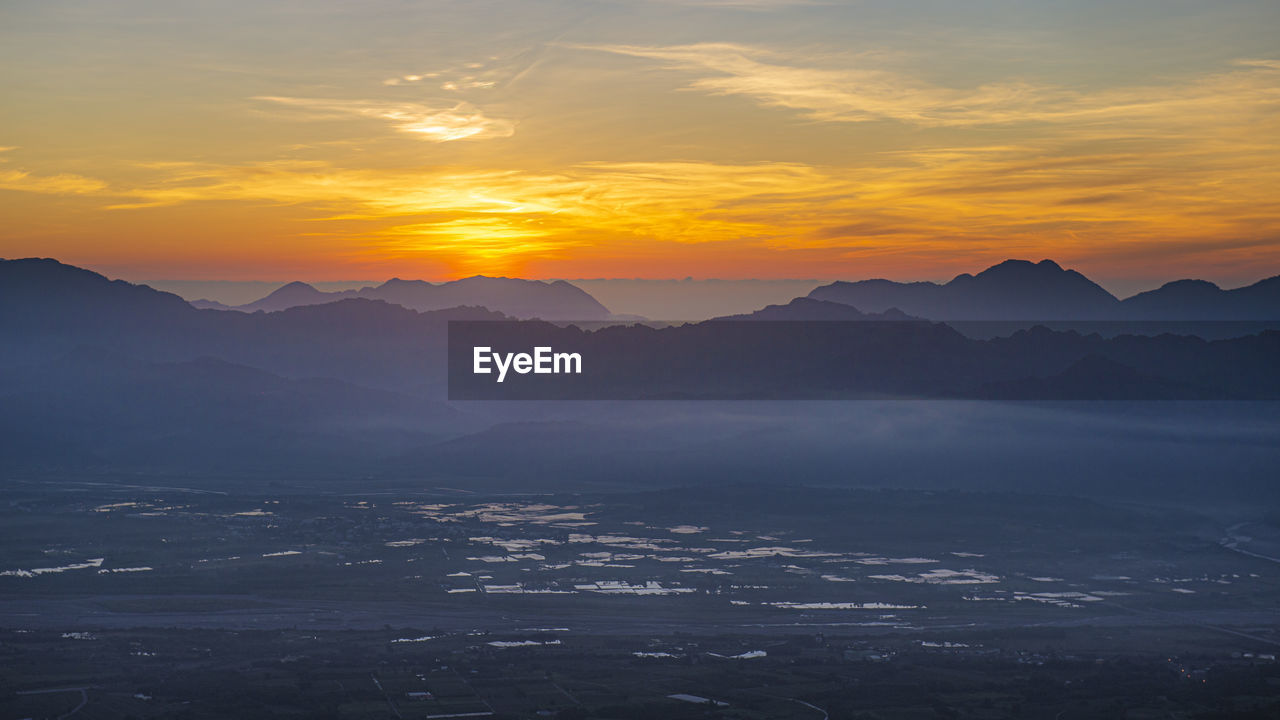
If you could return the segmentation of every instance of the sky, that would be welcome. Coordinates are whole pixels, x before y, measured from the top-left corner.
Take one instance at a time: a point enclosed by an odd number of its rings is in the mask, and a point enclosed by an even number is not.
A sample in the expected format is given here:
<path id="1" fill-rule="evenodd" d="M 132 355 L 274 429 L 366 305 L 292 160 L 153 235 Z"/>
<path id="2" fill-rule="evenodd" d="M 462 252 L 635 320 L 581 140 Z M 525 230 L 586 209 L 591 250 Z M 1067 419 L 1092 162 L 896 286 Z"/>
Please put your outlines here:
<path id="1" fill-rule="evenodd" d="M 1110 0 L 1003 1 L 637 0 L 164 2 L 9 1 L 0 9 L 0 257 L 48 256 L 127 279 L 270 281 L 417 278 L 443 280 L 476 274 L 568 278 L 772 278 L 942 280 L 1010 258 L 1057 260 L 1123 295 L 1181 277 L 1202 277 L 1234 288 L 1280 271 L 1280 2 L 1256 1 Z"/>

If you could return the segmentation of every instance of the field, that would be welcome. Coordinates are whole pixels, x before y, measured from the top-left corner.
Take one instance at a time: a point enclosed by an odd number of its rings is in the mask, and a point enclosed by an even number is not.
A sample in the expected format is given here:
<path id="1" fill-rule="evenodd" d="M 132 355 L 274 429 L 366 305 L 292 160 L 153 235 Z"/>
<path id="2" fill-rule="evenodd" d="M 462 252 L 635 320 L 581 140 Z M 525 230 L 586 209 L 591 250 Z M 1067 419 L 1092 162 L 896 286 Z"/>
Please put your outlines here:
<path id="1" fill-rule="evenodd" d="M 1278 581 L 1267 518 L 1010 493 L 921 492 L 744 486 L 640 493 L 478 496 L 447 489 L 389 490 L 365 494 L 240 491 L 68 482 L 15 484 L 5 491 L 0 562 L 0 644 L 5 714 L 18 717 L 263 717 L 279 715 L 345 717 L 773 717 L 1214 717 L 1214 713 L 1268 713 L 1280 708 Z"/>

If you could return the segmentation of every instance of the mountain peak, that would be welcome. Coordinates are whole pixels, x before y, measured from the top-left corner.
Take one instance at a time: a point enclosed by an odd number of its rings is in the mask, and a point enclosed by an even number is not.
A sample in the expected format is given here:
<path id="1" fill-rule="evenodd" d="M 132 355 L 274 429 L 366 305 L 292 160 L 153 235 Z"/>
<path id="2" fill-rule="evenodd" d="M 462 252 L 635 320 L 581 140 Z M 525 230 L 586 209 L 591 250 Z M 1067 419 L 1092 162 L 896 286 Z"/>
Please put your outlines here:
<path id="1" fill-rule="evenodd" d="M 434 286 L 436 284 L 421 280 L 407 280 L 397 277 L 393 277 L 377 287 L 378 289 L 393 288 L 418 287 L 426 285 Z"/>
<path id="2" fill-rule="evenodd" d="M 995 275 L 1028 275 L 1043 276 L 1063 274 L 1073 272 L 1064 270 L 1061 266 L 1051 259 L 1044 259 L 1038 262 L 1018 259 L 1007 259 L 982 271 L 972 277 L 979 277 Z"/>
<path id="3" fill-rule="evenodd" d="M 1161 286 L 1160 290 L 1198 290 L 1212 292 L 1222 290 L 1219 286 L 1214 283 L 1208 281 L 1196 279 L 1183 279 L 1168 282 Z"/>
<path id="4" fill-rule="evenodd" d="M 298 305 L 326 302 L 330 295 L 302 281 L 294 281 L 283 285 L 259 300 L 236 309 L 249 312 L 262 311 L 271 312 Z"/>
<path id="5" fill-rule="evenodd" d="M 1186 279 L 1166 283 L 1157 289 L 1139 293 L 1122 301 L 1127 316 L 1141 319 L 1186 320 L 1280 320 L 1280 276 L 1263 280 L 1246 287 L 1224 290 L 1214 283 L 1202 280 Z"/>
<path id="6" fill-rule="evenodd" d="M 307 283 L 300 281 L 292 281 L 280 287 L 271 294 L 283 293 L 306 292 L 319 292 L 315 287 Z"/>
<path id="7" fill-rule="evenodd" d="M 80 326 L 110 327 L 118 323 L 131 324 L 140 318 L 152 322 L 169 322 L 195 311 L 186 301 L 173 294 L 156 290 L 146 285 L 110 279 L 98 273 L 47 258 L 0 260 L 0 325 L 61 327 Z"/>
<path id="8" fill-rule="evenodd" d="M 815 289 L 808 297 L 852 305 L 866 312 L 882 312 L 893 306 L 912 316 L 941 320 L 1074 320 L 1113 318 L 1119 300 L 1077 271 L 1065 269 L 1052 260 L 1046 259 L 1036 262 L 1018 259 L 1007 259 L 976 274 L 962 273 L 943 285 L 932 283 L 896 283 L 883 280 L 833 284 Z"/>

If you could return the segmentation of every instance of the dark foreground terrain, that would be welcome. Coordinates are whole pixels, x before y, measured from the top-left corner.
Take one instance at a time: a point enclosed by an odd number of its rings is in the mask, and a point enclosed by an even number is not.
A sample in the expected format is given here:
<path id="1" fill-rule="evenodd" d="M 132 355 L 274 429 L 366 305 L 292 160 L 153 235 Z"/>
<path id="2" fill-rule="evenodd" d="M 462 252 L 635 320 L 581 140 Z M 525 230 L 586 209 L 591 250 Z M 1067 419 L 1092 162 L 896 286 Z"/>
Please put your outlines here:
<path id="1" fill-rule="evenodd" d="M 927 641 L 904 634 L 865 636 L 850 628 L 782 634 L 723 634 L 587 635 L 552 627 L 513 632 L 445 632 L 430 627 L 356 631 L 248 630 L 115 630 L 69 635 L 53 631 L 5 632 L 2 646 L 11 687 L 0 706 L 8 717 L 139 717 L 219 718 L 298 717 L 337 718 L 555 717 L 566 718 L 1153 718 L 1275 717 L 1280 708 L 1280 668 L 1269 655 L 1239 651 L 1240 643 L 1198 628 L 1127 628 L 1085 633 L 1057 628 L 934 632 Z"/>
<path id="2" fill-rule="evenodd" d="M 1246 507 L 1159 507 L 1007 492 L 893 491 L 739 485 L 654 492 L 482 496 L 453 488 L 388 488 L 360 493 L 142 485 L 118 480 L 12 481 L 0 496 L 0 713 L 7 717 L 532 717 L 597 718 L 1274 717 L 1280 710 L 1279 528 L 1268 511 Z"/>

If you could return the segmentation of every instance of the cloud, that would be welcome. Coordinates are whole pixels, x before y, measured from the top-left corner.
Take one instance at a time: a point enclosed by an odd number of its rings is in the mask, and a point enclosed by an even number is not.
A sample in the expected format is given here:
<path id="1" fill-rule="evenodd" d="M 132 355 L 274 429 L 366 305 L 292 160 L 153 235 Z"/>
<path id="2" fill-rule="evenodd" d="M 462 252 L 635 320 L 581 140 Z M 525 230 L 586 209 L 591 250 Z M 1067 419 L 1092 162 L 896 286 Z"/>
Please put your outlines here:
<path id="1" fill-rule="evenodd" d="M 923 125 L 969 124 L 1007 121 L 1013 107 L 1024 108 L 1039 101 L 1045 93 L 1022 83 L 990 84 L 971 90 L 958 90 L 932 86 L 896 72 L 869 67 L 821 68 L 788 64 L 781 53 L 741 45 L 720 43 L 659 47 L 624 45 L 580 46 L 588 49 L 661 61 L 666 69 L 702 74 L 691 82 L 688 88 L 721 95 L 743 95 L 765 106 L 800 110 L 811 119 L 833 122 L 863 122 L 888 119 Z"/>
<path id="2" fill-rule="evenodd" d="M 504 138 L 514 135 L 515 123 L 511 120 L 489 117 L 480 110 L 465 102 L 460 102 L 448 107 L 437 107 L 414 103 L 390 103 L 373 101 L 303 98 L 272 96 L 258 96 L 253 99 L 298 109 L 314 119 L 331 119 L 352 116 L 374 118 L 390 122 L 395 129 L 434 142 Z"/>
<path id="3" fill-rule="evenodd" d="M 1224 112 L 1268 113 L 1280 105 L 1280 62 L 1269 60 L 1240 60 L 1232 70 L 1190 78 L 1170 85 L 1115 88 L 1090 92 L 1017 80 L 987 83 L 971 88 L 940 87 L 895 70 L 873 67 L 865 59 L 840 67 L 816 67 L 797 64 L 785 53 L 729 43 L 708 43 L 678 46 L 587 45 L 575 47 L 659 61 L 668 69 L 699 75 L 687 87 L 713 94 L 746 96 L 765 106 L 796 110 L 816 121 L 853 123 L 886 120 L 927 127 L 954 127 L 1032 123 L 1091 123 L 1128 122 L 1179 123 L 1193 118 L 1210 120 Z"/>
<path id="4" fill-rule="evenodd" d="M 492 89 L 498 85 L 497 73 L 493 71 L 488 71 L 478 75 L 473 72 L 443 82 L 439 84 L 440 89 L 451 91 L 477 90 Z M 429 80 L 436 80 L 446 73 L 440 72 L 431 72 L 420 74 L 411 74 L 386 79 L 381 84 L 389 86 L 413 85 Z M 483 66 L 474 62 L 465 66 L 465 70 L 472 71 Z"/>
<path id="5" fill-rule="evenodd" d="M 405 84 L 409 84 L 418 83 L 426 79 L 431 79 L 439 77 L 440 73 L 434 72 L 429 73 L 417 74 L 411 74 L 389 78 L 383 81 L 383 85 L 394 86 Z"/>
<path id="6" fill-rule="evenodd" d="M 431 257 L 466 272 L 517 271 L 522 259 L 622 258 L 753 257 L 766 272 L 784 258 L 804 257 L 818 267 L 859 259 L 885 267 L 963 257 L 965 270 L 980 259 L 998 260 L 1020 251 L 1069 261 L 1104 256 L 1116 246 L 1164 248 L 1183 257 L 1204 257 L 1216 247 L 1252 262 L 1280 262 L 1273 238 L 1280 237 L 1280 113 L 1275 112 L 1280 62 L 1242 61 L 1221 72 L 1186 78 L 1167 87 L 1094 92 L 1028 91 L 1028 97 L 1060 97 L 1056 104 L 1015 100 L 972 104 L 965 110 L 1002 123 L 1018 112 L 1030 127 L 994 136 L 985 132 L 912 133 L 916 147 L 867 153 L 843 166 L 793 162 L 583 162 L 540 170 L 466 167 L 344 167 L 330 162 L 282 161 L 239 164 L 167 162 L 142 164 L 112 187 L 83 176 L 0 173 L 0 187 L 38 192 L 110 196 L 114 210 L 226 201 L 280 206 L 276 216 L 310 222 L 297 236 L 331 235 L 363 258 Z M 402 133 L 428 122 L 478 138 L 511 131 L 511 125 L 496 130 L 482 114 L 453 125 L 430 119 L 442 111 L 423 105 L 289 98 L 268 99 L 315 117 L 368 117 L 391 123 Z M 936 106 L 892 88 L 865 92 L 875 100 L 833 108 L 818 82 L 800 82 L 809 71 L 797 71 L 788 96 L 849 122 L 855 116 L 927 125 L 941 117 Z M 785 66 L 786 58 L 774 53 L 731 66 L 744 77 L 758 65 Z M 687 62 L 686 53 L 708 53 L 706 45 L 666 56 L 665 63 Z M 776 79 L 751 87 L 784 88 Z M 742 48 L 709 53 L 732 58 Z M 490 161 L 519 164 L 518 155 Z"/>
<path id="7" fill-rule="evenodd" d="M 0 171 L 0 189 L 55 195 L 90 195 L 103 194 L 109 186 L 104 182 L 96 179 L 74 174 L 61 174 L 49 176 L 37 176 L 25 171 Z"/>
<path id="8" fill-rule="evenodd" d="M 332 213 L 331 219 L 363 220 L 428 215 L 510 222 L 515 218 L 535 218 L 557 229 L 612 230 L 670 240 L 695 242 L 725 233 L 741 235 L 742 222 L 723 227 L 709 214 L 727 200 L 750 203 L 752 197 L 797 200 L 832 184 L 826 173 L 803 164 L 771 163 L 732 165 L 686 162 L 648 163 L 584 163 L 553 173 L 494 170 L 379 170 L 338 168 L 322 162 L 273 162 L 234 166 L 178 163 L 149 166 L 160 174 L 155 181 L 135 187 L 127 193 L 134 201 L 113 205 L 118 210 L 217 200 L 241 200 L 313 205 Z M 689 217 L 707 214 L 697 224 L 689 224 Z M 526 225 L 518 233 L 526 237 L 535 231 Z"/>
<path id="9" fill-rule="evenodd" d="M 318 162 L 277 162 L 235 166 L 167 164 L 156 180 L 128 190 L 131 200 L 114 207 L 127 208 L 232 200 L 305 206 L 294 214 L 364 228 L 356 231 L 382 249 L 449 251 L 459 256 L 534 253 L 573 246 L 734 243 L 742 247 L 863 253 L 890 236 L 894 248 L 875 252 L 950 253 L 1016 246 L 1103 247 L 1121 237 L 1138 243 L 1280 234 L 1280 215 L 1272 199 L 1280 183 L 1280 161 L 1260 171 L 1256 155 L 1140 144 L 1081 153 L 1076 147 L 1039 144 L 940 148 L 892 154 L 891 161 L 852 169 L 794 163 L 602 162 L 577 164 L 555 172 L 437 169 L 374 170 L 341 168 Z"/>
<path id="10" fill-rule="evenodd" d="M 481 271 L 505 264 L 509 260 L 524 262 L 530 259 L 555 257 L 565 250 L 583 244 L 543 226 L 536 218 L 508 218 L 478 217 L 394 226 L 376 233 L 376 239 L 366 251 L 386 260 L 427 256 L 450 256 L 455 259 L 454 268 L 465 271 Z"/>

